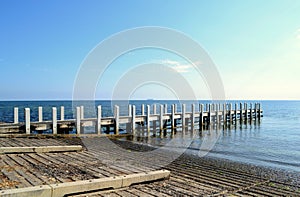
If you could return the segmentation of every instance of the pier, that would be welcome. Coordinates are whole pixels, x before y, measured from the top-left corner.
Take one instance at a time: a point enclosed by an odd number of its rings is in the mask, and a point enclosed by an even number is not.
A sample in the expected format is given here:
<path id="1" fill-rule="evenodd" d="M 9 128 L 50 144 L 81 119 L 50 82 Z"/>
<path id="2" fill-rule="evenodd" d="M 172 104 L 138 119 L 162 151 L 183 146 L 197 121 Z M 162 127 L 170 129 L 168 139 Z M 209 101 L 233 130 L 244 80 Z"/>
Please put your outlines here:
<path id="1" fill-rule="evenodd" d="M 197 109 L 195 104 L 192 104 L 190 112 L 186 110 L 186 104 L 182 104 L 181 111 L 177 111 L 177 104 L 171 105 L 171 111 L 168 112 L 168 105 L 141 105 L 141 114 L 136 114 L 136 105 L 128 105 L 127 116 L 120 116 L 120 106 L 114 105 L 114 112 L 112 117 L 103 117 L 101 105 L 97 106 L 97 117 L 93 118 L 84 118 L 84 106 L 80 106 L 76 107 L 75 119 L 65 119 L 65 113 L 64 106 L 60 106 L 60 119 L 57 118 L 58 110 L 55 106 L 52 109 L 52 120 L 43 121 L 43 108 L 38 106 L 38 121 L 31 121 L 31 108 L 24 108 L 24 122 L 19 122 L 19 110 L 16 106 L 14 109 L 14 119 L 13 123 L 0 123 L 0 135 L 14 134 L 27 135 L 41 134 L 45 131 L 51 131 L 47 134 L 58 135 L 65 134 L 78 136 L 89 135 L 103 136 L 108 135 L 136 135 L 136 133 L 150 135 L 166 135 L 167 129 L 175 130 L 180 127 L 183 131 L 187 127 L 195 128 L 196 127 L 202 130 L 215 125 L 225 127 L 229 125 L 241 123 L 251 123 L 260 119 L 263 113 L 260 103 L 238 103 L 222 103 L 213 103 L 209 104 L 198 104 Z M 85 132 L 86 128 L 89 128 L 89 132 Z"/>

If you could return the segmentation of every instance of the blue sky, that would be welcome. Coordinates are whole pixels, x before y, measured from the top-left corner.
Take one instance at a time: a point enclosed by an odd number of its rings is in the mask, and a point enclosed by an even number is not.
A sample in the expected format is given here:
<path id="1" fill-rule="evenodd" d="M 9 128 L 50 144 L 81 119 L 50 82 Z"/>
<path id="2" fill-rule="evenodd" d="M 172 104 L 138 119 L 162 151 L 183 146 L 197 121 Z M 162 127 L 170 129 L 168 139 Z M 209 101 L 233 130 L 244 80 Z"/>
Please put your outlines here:
<path id="1" fill-rule="evenodd" d="M 300 83 L 300 0 L 268 0 L 264 1 L 256 0 L 218 0 L 206 1 L 202 0 L 188 1 L 165 0 L 137 1 L 131 0 L 121 1 L 94 1 L 90 0 L 86 1 L 71 0 L 59 1 L 54 0 L 40 1 L 0 0 L 0 7 L 0 96 L 0 100 L 63 99 L 72 99 L 72 92 L 77 73 L 83 60 L 92 49 L 103 40 L 116 33 L 128 29 L 143 26 L 159 26 L 171 28 L 184 33 L 199 43 L 207 52 L 215 63 L 222 78 L 227 99 L 300 99 L 300 91 L 298 87 Z M 95 94 L 97 99 L 107 99 L 111 97 L 114 81 L 131 66 L 153 60 L 169 64 L 190 81 L 197 94 L 198 99 L 209 98 L 209 94 L 204 82 L 200 85 L 193 82 L 196 77 L 183 60 L 175 56 L 159 51 L 144 50 L 131 55 L 124 56 L 114 63 L 100 81 Z M 131 98 L 169 98 L 173 96 L 165 88 L 147 85 L 135 91 Z"/>

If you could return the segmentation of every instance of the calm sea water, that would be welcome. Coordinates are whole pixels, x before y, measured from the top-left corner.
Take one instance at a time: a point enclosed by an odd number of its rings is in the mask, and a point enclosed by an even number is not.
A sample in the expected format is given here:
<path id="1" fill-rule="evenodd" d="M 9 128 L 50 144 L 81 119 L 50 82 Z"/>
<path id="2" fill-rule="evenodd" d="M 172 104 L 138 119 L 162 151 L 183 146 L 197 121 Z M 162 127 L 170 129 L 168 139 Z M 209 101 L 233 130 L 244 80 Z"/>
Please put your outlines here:
<path id="1" fill-rule="evenodd" d="M 259 124 L 247 124 L 239 125 L 224 129 L 218 129 L 220 135 L 215 145 L 208 154 L 210 156 L 242 162 L 300 172 L 300 101 L 260 101 L 264 112 L 264 116 Z M 43 107 L 44 120 L 50 120 L 52 107 L 58 107 L 58 119 L 60 106 L 65 106 L 65 118 L 73 118 L 73 108 L 80 105 L 85 105 L 85 117 L 95 117 L 95 111 L 94 106 L 102 105 L 103 116 L 113 116 L 112 106 L 116 104 L 120 106 L 121 116 L 128 113 L 127 103 L 121 101 L 112 103 L 109 101 L 97 101 L 91 106 L 86 106 L 91 103 L 83 102 L 72 103 L 71 101 L 0 101 L 0 122 L 13 122 L 13 107 L 19 107 L 19 113 L 20 121 L 24 121 L 24 107 L 31 107 L 31 120 L 38 120 L 37 113 L 39 105 Z M 140 109 L 141 104 L 167 104 L 170 112 L 170 104 L 181 104 L 177 101 L 166 101 L 148 100 L 146 101 L 130 101 L 130 104 L 136 105 L 138 114 L 142 113 Z M 191 154 L 197 154 L 199 147 L 203 141 L 202 135 L 197 135 L 194 139 L 190 147 Z M 159 144 L 163 144 L 172 138 L 167 138 L 152 140 Z M 190 104 L 196 102 L 188 101 L 184 101 L 187 105 L 187 111 L 190 111 Z M 206 104 L 209 101 L 199 101 Z M 180 105 L 178 105 L 178 111 L 180 111 Z M 234 103 L 237 101 L 228 101 Z M 253 104 L 255 101 L 251 101 Z"/>

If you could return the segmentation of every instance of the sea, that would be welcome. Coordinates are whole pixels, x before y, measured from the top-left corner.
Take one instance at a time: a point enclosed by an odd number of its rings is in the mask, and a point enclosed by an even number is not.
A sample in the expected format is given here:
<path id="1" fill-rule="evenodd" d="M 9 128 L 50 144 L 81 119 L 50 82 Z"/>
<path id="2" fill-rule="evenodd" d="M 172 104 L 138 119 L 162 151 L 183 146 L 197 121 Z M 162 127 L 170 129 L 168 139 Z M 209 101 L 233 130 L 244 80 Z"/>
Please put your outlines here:
<path id="1" fill-rule="evenodd" d="M 251 123 L 233 125 L 229 127 L 214 128 L 209 131 L 201 131 L 197 130 L 197 134 L 192 136 L 189 147 L 181 147 L 188 149 L 191 154 L 198 155 L 202 145 L 205 141 L 208 135 L 202 135 L 201 132 L 213 132 L 217 138 L 212 146 L 207 150 L 207 156 L 231 160 L 234 161 L 279 169 L 295 172 L 300 172 L 300 101 L 225 101 L 228 103 L 245 103 L 261 103 L 263 112 L 263 116 L 259 122 L 255 121 Z M 96 111 L 96 106 L 102 105 L 102 116 L 105 117 L 113 116 L 114 105 L 120 106 L 120 115 L 128 115 L 128 104 L 135 105 L 137 114 L 141 114 L 141 105 L 157 105 L 157 113 L 159 110 L 159 105 L 167 104 L 170 113 L 172 104 L 177 104 L 177 111 L 181 111 L 181 104 L 185 103 L 187 107 L 186 112 L 191 111 L 191 104 L 196 104 L 196 110 L 198 110 L 199 103 L 211 103 L 211 101 L 186 101 L 164 100 L 133 100 L 129 101 L 78 101 L 74 102 L 70 101 L 0 101 L 0 122 L 13 122 L 13 117 L 14 107 L 19 107 L 19 122 L 24 121 L 24 108 L 29 107 L 31 110 L 31 121 L 38 121 L 38 106 L 43 107 L 43 120 L 52 120 L 51 112 L 53 107 L 57 107 L 58 111 L 58 120 L 60 116 L 59 110 L 62 105 L 65 109 L 65 119 L 75 118 L 75 107 L 85 105 L 85 118 L 95 117 Z M 159 146 L 163 146 L 173 139 L 168 135 L 161 138 L 160 136 L 152 136 L 153 139 L 151 143 L 155 142 Z M 180 130 L 176 134 L 180 139 Z"/>

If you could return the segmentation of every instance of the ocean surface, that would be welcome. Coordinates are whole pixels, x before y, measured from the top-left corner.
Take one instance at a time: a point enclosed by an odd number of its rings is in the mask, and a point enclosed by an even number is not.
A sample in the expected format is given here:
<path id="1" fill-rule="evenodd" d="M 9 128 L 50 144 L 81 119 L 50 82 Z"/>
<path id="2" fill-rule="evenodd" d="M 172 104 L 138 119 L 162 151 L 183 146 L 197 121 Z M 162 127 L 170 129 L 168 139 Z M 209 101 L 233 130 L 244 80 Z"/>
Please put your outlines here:
<path id="1" fill-rule="evenodd" d="M 209 151 L 207 155 L 213 157 L 221 158 L 263 166 L 277 168 L 290 171 L 295 171 L 300 172 L 300 101 L 259 101 L 262 105 L 263 115 L 260 122 L 253 122 L 250 124 L 241 124 L 233 125 L 229 128 L 219 128 L 208 131 L 196 132 L 195 131 L 188 150 L 192 154 L 199 155 L 200 146 L 212 132 L 218 136 L 216 141 Z M 72 101 L 0 101 L 0 122 L 13 122 L 13 107 L 19 107 L 19 122 L 24 121 L 24 107 L 30 107 L 31 111 L 31 120 L 35 122 L 38 118 L 38 107 L 42 105 L 44 120 L 51 120 L 51 115 L 52 107 L 58 107 L 58 118 L 60 118 L 60 106 L 65 106 L 65 119 L 74 118 L 73 112 L 76 106 L 85 105 L 85 117 L 95 117 L 95 106 L 102 105 L 102 117 L 113 115 L 112 105 L 120 105 L 120 114 L 125 116 L 128 112 L 128 102 L 120 101 L 113 102 L 109 101 L 103 101 L 87 102 L 85 101 L 73 103 Z M 144 101 L 130 101 L 130 104 L 136 105 L 137 114 L 141 114 L 141 104 L 149 105 L 156 104 L 168 104 L 168 111 L 171 112 L 171 104 L 177 103 L 177 110 L 180 111 L 182 102 L 187 104 L 187 111 L 191 110 L 190 104 L 195 103 L 198 111 L 198 103 L 208 103 L 211 101 L 170 101 L 146 100 Z M 152 137 L 151 143 L 155 145 L 163 146 L 173 139 L 169 136 L 162 138 L 156 137 Z M 226 101 L 229 103 L 238 103 L 241 101 Z M 253 103 L 258 101 L 242 101 L 242 102 Z M 176 137 L 180 139 L 180 132 L 177 132 Z M 157 105 L 157 112 L 160 110 Z"/>

